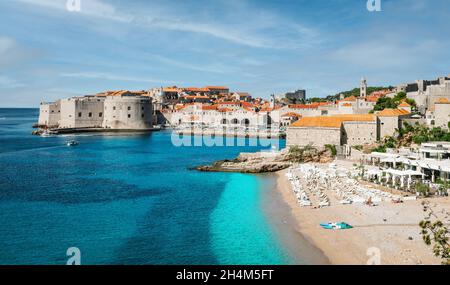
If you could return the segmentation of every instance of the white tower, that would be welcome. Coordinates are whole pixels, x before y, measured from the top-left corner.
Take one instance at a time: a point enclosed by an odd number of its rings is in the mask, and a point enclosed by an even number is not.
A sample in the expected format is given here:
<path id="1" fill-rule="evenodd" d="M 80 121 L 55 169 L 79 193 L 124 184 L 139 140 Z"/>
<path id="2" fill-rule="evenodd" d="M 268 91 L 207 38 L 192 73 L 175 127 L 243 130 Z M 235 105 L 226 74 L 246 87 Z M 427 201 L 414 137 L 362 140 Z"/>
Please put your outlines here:
<path id="1" fill-rule="evenodd" d="M 270 96 L 270 108 L 273 109 L 274 109 L 275 105 L 275 95 L 273 94 L 271 95 Z"/>
<path id="2" fill-rule="evenodd" d="M 361 79 L 360 86 L 360 97 L 362 98 L 366 98 L 367 94 L 367 81 L 364 77 Z"/>

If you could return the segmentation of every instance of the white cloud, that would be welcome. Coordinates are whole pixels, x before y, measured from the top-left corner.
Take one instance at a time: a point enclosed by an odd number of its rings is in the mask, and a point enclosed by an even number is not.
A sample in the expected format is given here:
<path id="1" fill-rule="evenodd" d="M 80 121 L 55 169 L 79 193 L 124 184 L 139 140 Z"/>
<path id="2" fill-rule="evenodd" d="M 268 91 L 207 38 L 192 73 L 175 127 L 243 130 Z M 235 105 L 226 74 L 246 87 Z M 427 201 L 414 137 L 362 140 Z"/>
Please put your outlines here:
<path id="1" fill-rule="evenodd" d="M 0 75 L 0 89 L 10 89 L 14 88 L 23 87 L 24 85 L 16 80 L 9 77 Z"/>
<path id="2" fill-rule="evenodd" d="M 434 52 L 440 49 L 440 45 L 437 41 L 431 40 L 424 41 L 413 43 L 406 43 L 390 41 L 371 41 L 349 45 L 341 48 L 331 54 L 331 58 L 346 63 L 347 65 L 362 66 L 374 68 L 392 68 L 404 66 L 409 66 L 429 60 L 438 55 Z"/>
<path id="3" fill-rule="evenodd" d="M 130 23 L 144 28 L 186 32 L 200 34 L 220 39 L 237 44 L 257 48 L 284 48 L 293 49 L 307 46 L 318 41 L 318 31 L 290 21 L 281 16 L 259 10 L 252 14 L 253 7 L 241 7 L 245 11 L 237 11 L 229 8 L 227 11 L 223 11 L 223 17 L 230 16 L 228 21 L 219 21 L 215 19 L 208 19 L 194 14 L 190 11 L 176 11 L 171 7 L 163 5 L 153 8 L 152 6 L 144 11 L 140 11 L 132 13 L 128 12 L 124 9 L 119 9 L 111 4 L 107 4 L 100 0 L 81 0 L 80 15 L 126 23 Z M 23 3 L 58 10 L 69 12 L 66 7 L 67 0 L 17 0 Z"/>
<path id="4" fill-rule="evenodd" d="M 19 44 L 12 38 L 0 36 L 0 70 L 18 64 L 27 60 L 28 59 L 32 58 L 36 55 L 34 51 L 29 50 L 23 47 Z"/>
<path id="5" fill-rule="evenodd" d="M 173 84 L 177 82 L 158 79 L 156 79 L 149 77 L 148 78 L 144 77 L 136 77 L 126 76 L 114 74 L 95 72 L 75 72 L 73 73 L 61 73 L 60 76 L 63 77 L 75 78 L 96 79 L 102 79 L 112 81 L 123 81 L 134 82 L 147 83 L 168 84 Z"/>
<path id="6" fill-rule="evenodd" d="M 131 22 L 134 17 L 130 15 L 126 15 L 117 13 L 116 9 L 113 5 L 107 4 L 100 0 L 79 0 L 80 6 L 80 11 L 69 9 L 68 5 L 73 2 L 66 0 L 16 0 L 19 2 L 56 10 L 65 11 L 68 13 L 78 13 L 82 15 L 106 19 L 123 22 Z"/>

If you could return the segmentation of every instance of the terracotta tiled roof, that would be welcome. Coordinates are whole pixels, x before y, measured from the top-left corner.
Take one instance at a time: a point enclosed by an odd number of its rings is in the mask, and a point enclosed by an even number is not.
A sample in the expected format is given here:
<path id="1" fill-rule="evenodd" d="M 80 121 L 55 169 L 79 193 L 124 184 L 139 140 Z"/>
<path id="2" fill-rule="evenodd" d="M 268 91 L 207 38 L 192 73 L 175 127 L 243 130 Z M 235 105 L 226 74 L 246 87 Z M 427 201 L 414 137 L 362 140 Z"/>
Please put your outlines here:
<path id="1" fill-rule="evenodd" d="M 165 87 L 164 89 L 163 87 L 163 92 L 179 92 L 180 90 L 179 88 L 175 87 Z"/>
<path id="2" fill-rule="evenodd" d="M 233 110 L 229 108 L 221 108 L 223 109 L 218 109 L 219 112 L 232 112 Z"/>
<path id="3" fill-rule="evenodd" d="M 208 86 L 204 87 L 210 90 L 229 90 L 229 88 L 224 86 Z"/>
<path id="4" fill-rule="evenodd" d="M 290 113 L 286 113 L 281 116 L 282 117 L 302 117 L 301 115 L 293 112 L 288 112 Z"/>
<path id="5" fill-rule="evenodd" d="M 289 108 L 294 109 L 316 109 L 321 105 L 317 103 L 314 104 L 294 104 L 288 105 Z"/>
<path id="6" fill-rule="evenodd" d="M 358 99 L 354 96 L 350 96 L 350 97 L 345 98 L 342 100 L 340 101 L 345 102 L 353 102 L 357 100 Z"/>
<path id="7" fill-rule="evenodd" d="M 375 102 L 379 101 L 377 100 L 383 96 L 371 95 L 369 96 L 367 96 L 365 100 L 367 101 L 365 102 L 372 102 L 377 103 Z"/>
<path id="8" fill-rule="evenodd" d="M 239 102 L 225 101 L 227 102 L 220 102 L 217 104 L 222 105 L 241 105 L 241 103 Z"/>
<path id="9" fill-rule="evenodd" d="M 182 96 L 182 98 L 191 99 L 209 99 L 209 97 L 207 96 L 197 96 L 191 95 L 193 96 L 189 95 L 186 95 L 188 96 Z"/>
<path id="10" fill-rule="evenodd" d="M 354 106 L 350 103 L 345 103 L 341 106 L 346 107 L 351 107 Z"/>
<path id="11" fill-rule="evenodd" d="M 218 106 L 216 105 L 204 105 L 203 107 L 202 105 L 202 110 L 206 111 L 213 110 L 217 110 L 218 108 Z"/>
<path id="12" fill-rule="evenodd" d="M 189 87 L 187 88 L 183 88 L 184 91 L 195 92 L 209 92 L 210 90 L 211 89 L 205 88 Z"/>
<path id="13" fill-rule="evenodd" d="M 450 101 L 446 98 L 442 97 L 438 99 L 435 103 L 436 104 L 450 104 Z"/>
<path id="14" fill-rule="evenodd" d="M 384 110 L 377 112 L 376 115 L 380 117 L 395 117 L 410 114 L 410 112 L 406 110 L 400 109 L 384 109 Z"/>
<path id="15" fill-rule="evenodd" d="M 406 102 L 402 102 L 399 106 L 400 107 L 411 107 L 411 105 Z"/>
<path id="16" fill-rule="evenodd" d="M 338 115 L 330 116 L 308 117 L 304 117 L 299 120 L 291 125 L 291 127 L 307 127 L 328 128 L 340 128 L 343 122 L 356 121 L 368 122 L 375 121 L 375 116 L 371 114 L 359 114 L 357 115 Z"/>

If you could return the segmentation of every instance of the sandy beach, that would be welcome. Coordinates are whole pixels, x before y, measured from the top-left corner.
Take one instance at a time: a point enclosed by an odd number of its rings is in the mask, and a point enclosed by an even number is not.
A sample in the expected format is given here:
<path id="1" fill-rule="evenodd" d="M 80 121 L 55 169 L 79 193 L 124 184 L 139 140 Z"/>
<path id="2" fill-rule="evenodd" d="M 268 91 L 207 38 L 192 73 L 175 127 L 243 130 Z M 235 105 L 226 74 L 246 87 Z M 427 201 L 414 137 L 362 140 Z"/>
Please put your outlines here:
<path id="1" fill-rule="evenodd" d="M 291 224 L 303 237 L 323 253 L 328 259 L 331 264 L 345 265 L 349 264 L 364 265 L 376 260 L 375 256 L 379 251 L 379 260 L 381 265 L 406 265 L 429 264 L 440 264 L 440 260 L 432 254 L 432 248 L 425 245 L 422 239 L 418 224 L 423 218 L 422 200 L 410 201 L 400 204 L 395 204 L 391 202 L 381 202 L 376 208 L 361 204 L 343 205 L 334 202 L 331 207 L 317 209 L 300 207 L 295 196 L 290 181 L 285 177 L 286 169 L 277 173 L 277 185 L 276 189 L 281 195 L 285 203 L 289 205 L 292 218 L 295 222 Z M 355 228 L 348 230 L 326 230 L 320 227 L 319 223 L 330 222 L 342 222 L 350 223 Z M 441 208 L 450 209 L 450 198 L 434 198 L 429 200 Z"/>

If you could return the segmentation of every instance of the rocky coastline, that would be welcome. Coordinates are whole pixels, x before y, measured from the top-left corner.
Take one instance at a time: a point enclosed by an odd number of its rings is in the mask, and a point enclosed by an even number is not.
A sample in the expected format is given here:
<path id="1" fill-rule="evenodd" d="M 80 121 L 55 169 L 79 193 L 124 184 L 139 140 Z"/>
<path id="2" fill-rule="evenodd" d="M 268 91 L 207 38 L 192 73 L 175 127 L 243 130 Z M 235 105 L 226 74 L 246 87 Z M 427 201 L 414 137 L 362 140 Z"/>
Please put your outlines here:
<path id="1" fill-rule="evenodd" d="M 294 163 L 305 163 L 309 162 L 326 163 L 332 162 L 334 158 L 332 153 L 327 149 L 318 150 L 318 149 L 310 147 L 306 147 L 302 149 L 298 148 L 287 148 L 277 152 L 241 153 L 237 158 L 230 160 L 223 160 L 217 161 L 209 165 L 198 166 L 193 168 L 194 170 L 206 172 L 227 172 L 250 173 L 256 174 L 259 173 L 271 173 L 286 169 Z"/>

